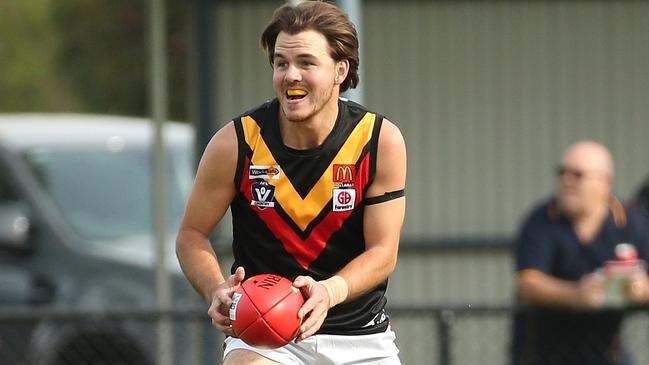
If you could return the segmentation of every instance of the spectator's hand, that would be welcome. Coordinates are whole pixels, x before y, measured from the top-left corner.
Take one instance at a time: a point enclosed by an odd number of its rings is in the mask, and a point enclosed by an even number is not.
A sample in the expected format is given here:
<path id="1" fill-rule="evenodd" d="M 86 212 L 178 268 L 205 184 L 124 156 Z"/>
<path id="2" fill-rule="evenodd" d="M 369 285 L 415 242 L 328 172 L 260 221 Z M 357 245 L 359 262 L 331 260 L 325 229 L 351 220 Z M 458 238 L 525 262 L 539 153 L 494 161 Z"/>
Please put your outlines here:
<path id="1" fill-rule="evenodd" d="M 602 305 L 605 295 L 605 278 L 600 273 L 591 273 L 583 276 L 578 283 L 578 293 L 579 297 L 578 301 L 581 307 L 596 308 Z"/>
<path id="2" fill-rule="evenodd" d="M 299 289 L 307 299 L 299 311 L 298 314 L 302 321 L 296 343 L 312 335 L 320 328 L 326 317 L 330 306 L 330 297 L 327 290 L 323 284 L 308 276 L 297 276 L 292 285 Z"/>
<path id="3" fill-rule="evenodd" d="M 229 317 L 229 308 L 232 302 L 231 298 L 233 294 L 239 287 L 245 276 L 245 271 L 243 267 L 238 267 L 233 275 L 229 276 L 227 280 L 217 287 L 212 296 L 212 302 L 208 311 L 208 315 L 211 317 L 213 326 L 226 335 L 234 337 L 234 334 Z"/>
<path id="4" fill-rule="evenodd" d="M 625 288 L 625 295 L 631 302 L 636 304 L 645 303 L 649 301 L 649 278 L 644 270 L 639 269 L 633 272 L 629 277 L 626 283 Z"/>

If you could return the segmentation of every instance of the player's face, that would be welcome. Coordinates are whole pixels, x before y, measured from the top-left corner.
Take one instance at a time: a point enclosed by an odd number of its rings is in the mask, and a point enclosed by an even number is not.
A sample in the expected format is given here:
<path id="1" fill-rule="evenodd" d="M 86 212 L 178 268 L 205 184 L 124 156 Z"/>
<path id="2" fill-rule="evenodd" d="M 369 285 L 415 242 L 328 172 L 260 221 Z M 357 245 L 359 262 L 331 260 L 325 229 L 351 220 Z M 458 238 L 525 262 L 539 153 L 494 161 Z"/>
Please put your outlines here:
<path id="1" fill-rule="evenodd" d="M 307 30 L 292 35 L 281 31 L 276 40 L 273 64 L 273 85 L 281 106 L 281 112 L 288 121 L 297 122 L 312 120 L 326 108 L 336 108 L 339 94 L 339 86 L 344 80 L 347 74 L 348 64 L 346 60 L 337 62 L 331 57 L 328 43 L 323 34 L 313 30 Z"/>

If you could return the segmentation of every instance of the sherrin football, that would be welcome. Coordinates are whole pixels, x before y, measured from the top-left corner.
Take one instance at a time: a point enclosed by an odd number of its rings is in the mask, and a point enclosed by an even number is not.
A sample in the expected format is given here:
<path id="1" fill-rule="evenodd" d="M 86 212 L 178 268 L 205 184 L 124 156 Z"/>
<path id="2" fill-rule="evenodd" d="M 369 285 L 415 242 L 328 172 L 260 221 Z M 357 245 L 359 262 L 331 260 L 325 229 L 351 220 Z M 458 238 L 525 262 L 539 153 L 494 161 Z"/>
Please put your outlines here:
<path id="1" fill-rule="evenodd" d="M 259 274 L 244 281 L 237 291 L 233 294 L 229 314 L 233 329 L 236 336 L 251 346 L 263 348 L 277 348 L 285 345 L 294 339 L 299 329 L 301 321 L 297 314 L 304 302 L 304 298 L 300 290 L 292 286 L 292 282 L 284 277 L 273 274 Z"/>

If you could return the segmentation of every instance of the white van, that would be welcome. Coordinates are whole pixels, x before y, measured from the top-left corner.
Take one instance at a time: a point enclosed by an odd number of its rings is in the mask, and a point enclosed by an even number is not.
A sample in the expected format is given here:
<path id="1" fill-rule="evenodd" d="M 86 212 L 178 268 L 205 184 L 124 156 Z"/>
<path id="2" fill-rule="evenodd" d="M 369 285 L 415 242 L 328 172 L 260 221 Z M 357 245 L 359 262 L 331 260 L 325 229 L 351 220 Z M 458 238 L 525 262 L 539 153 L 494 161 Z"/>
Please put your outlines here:
<path id="1" fill-rule="evenodd" d="M 0 114 L 0 312 L 17 308 L 38 312 L 48 309 L 88 311 L 110 309 L 154 309 L 155 304 L 151 153 L 153 126 L 150 120 L 124 117 L 59 114 Z M 96 322 L 92 326 L 76 321 L 57 322 L 42 320 L 13 326 L 0 322 L 0 364 L 147 364 L 155 361 L 155 321 Z M 168 202 L 168 262 L 174 286 L 174 304 L 196 303 L 196 296 L 182 276 L 174 251 L 173 242 L 193 177 L 193 130 L 188 124 L 166 123 L 164 131 L 166 147 Z"/>

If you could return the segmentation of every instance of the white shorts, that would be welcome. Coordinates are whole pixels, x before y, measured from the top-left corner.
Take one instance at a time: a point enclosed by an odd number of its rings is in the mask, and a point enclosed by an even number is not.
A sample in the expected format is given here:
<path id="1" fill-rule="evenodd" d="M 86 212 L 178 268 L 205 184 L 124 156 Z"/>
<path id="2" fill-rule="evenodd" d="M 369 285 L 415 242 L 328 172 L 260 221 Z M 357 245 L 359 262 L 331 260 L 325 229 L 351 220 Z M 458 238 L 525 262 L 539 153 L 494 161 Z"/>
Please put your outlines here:
<path id="1" fill-rule="evenodd" d="M 285 365 L 341 365 L 350 364 L 401 365 L 398 355 L 399 351 L 394 341 L 396 337 L 389 325 L 387 330 L 382 333 L 367 335 L 328 335 L 324 334 L 312 336 L 296 344 L 292 342 L 280 348 L 274 349 L 261 349 L 250 346 L 238 338 L 226 337 L 225 342 L 224 357 L 233 350 L 240 349 L 249 350 L 269 359 Z"/>

